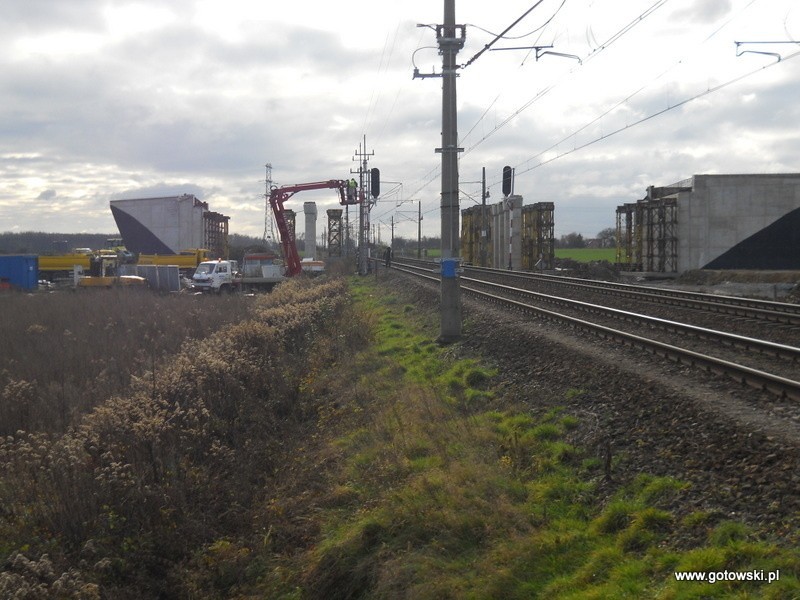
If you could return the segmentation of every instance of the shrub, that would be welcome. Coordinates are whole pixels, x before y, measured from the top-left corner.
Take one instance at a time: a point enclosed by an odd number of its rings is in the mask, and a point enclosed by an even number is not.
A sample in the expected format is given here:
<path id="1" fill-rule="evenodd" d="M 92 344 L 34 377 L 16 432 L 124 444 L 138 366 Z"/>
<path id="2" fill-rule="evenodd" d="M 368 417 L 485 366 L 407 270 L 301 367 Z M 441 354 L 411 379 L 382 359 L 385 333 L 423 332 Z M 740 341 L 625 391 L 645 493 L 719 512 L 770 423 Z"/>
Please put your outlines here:
<path id="1" fill-rule="evenodd" d="M 348 314 L 348 298 L 344 281 L 296 281 L 281 285 L 276 293 L 254 301 L 249 319 L 228 323 L 203 339 L 187 339 L 177 356 L 160 359 L 155 369 L 132 374 L 127 389 L 102 401 L 75 426 L 58 435 L 21 431 L 0 439 L 0 503 L 7 526 L 3 528 L 16 538 L 8 547 L 26 548 L 26 554 L 40 556 L 46 547 L 57 549 L 59 565 L 76 564 L 89 545 L 106 560 L 103 565 L 80 567 L 75 580 L 102 580 L 107 589 L 126 588 L 141 592 L 177 594 L 177 589 L 163 592 L 165 565 L 175 565 L 203 545 L 207 547 L 200 560 L 213 562 L 208 581 L 221 590 L 239 581 L 232 572 L 247 561 L 248 547 L 227 545 L 225 536 L 250 526 L 249 515 L 268 478 L 285 461 L 287 431 L 301 426 L 308 415 L 316 414 L 314 397 L 302 394 L 319 363 L 318 344 L 328 365 L 366 339 Z M 3 387 L 17 397 L 31 397 L 31 383 L 7 380 Z M 28 570 L 7 575 L 36 584 Z M 191 578 L 182 584 L 179 577 L 171 586 L 191 588 Z"/>

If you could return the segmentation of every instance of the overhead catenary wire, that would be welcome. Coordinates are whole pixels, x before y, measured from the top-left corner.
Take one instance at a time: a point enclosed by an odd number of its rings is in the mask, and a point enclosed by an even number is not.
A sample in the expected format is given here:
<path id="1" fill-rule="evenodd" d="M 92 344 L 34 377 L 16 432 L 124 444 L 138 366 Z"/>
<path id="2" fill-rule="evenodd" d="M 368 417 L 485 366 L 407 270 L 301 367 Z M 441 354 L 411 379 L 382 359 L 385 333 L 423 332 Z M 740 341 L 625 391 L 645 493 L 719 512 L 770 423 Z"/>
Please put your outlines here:
<path id="1" fill-rule="evenodd" d="M 620 107 L 626 104 L 632 99 L 643 91 L 651 86 L 677 67 L 684 64 L 687 56 L 683 56 L 672 65 L 650 81 L 637 89 L 593 119 L 545 149 L 514 167 L 517 175 L 528 172 L 533 169 L 553 161 L 555 158 L 529 169 L 523 167 L 530 162 L 552 150 L 575 136 L 613 112 Z M 752 0 L 734 15 L 732 15 L 715 29 L 699 43 L 698 47 L 708 42 L 716 36 L 728 25 L 759 0 Z M 665 110 L 637 122 L 629 124 L 617 131 L 612 132 L 604 136 L 602 140 L 641 122 L 647 122 L 651 117 L 668 111 Z M 597 139 L 560 155 L 565 156 L 601 140 Z M 489 187 L 496 185 L 498 181 L 495 177 Z M 708 90 L 696 97 L 701 97 L 708 94 Z M 670 107 L 675 108 L 677 104 Z M 474 146 L 467 150 L 472 150 Z"/>
<path id="2" fill-rule="evenodd" d="M 638 120 L 596 138 L 528 168 L 515 167 L 515 175 L 526 173 L 568 155 L 597 143 L 668 112 L 739 82 L 776 65 L 786 62 L 800 55 L 800 50 L 786 57 L 782 61 L 774 62 L 743 74 L 718 85 L 711 87 L 706 90 L 644 117 Z M 532 158 L 540 156 L 554 147 L 549 148 Z"/>
<path id="3" fill-rule="evenodd" d="M 638 16 L 625 26 L 610 37 L 597 48 L 594 49 L 587 57 L 583 59 L 584 63 L 592 59 L 598 54 L 612 45 L 645 19 L 657 10 L 665 5 L 670 0 L 658 0 Z"/>
<path id="4" fill-rule="evenodd" d="M 516 40 L 523 39 L 543 30 L 548 25 L 552 22 L 552 21 L 559 13 L 566 3 L 566 0 L 562 0 L 561 4 L 551 17 L 543 23 L 543 24 L 527 33 L 517 36 L 500 36 L 477 25 L 468 23 L 467 26 L 472 27 L 493 36 L 508 40 Z"/>
<path id="5" fill-rule="evenodd" d="M 605 134 L 589 142 L 542 163 L 526 168 L 526 164 L 579 133 L 646 89 L 677 65 L 673 66 L 646 85 L 641 86 L 603 113 L 553 146 L 522 163 L 522 167 L 518 166 L 517 174 L 522 174 L 605 139 L 652 119 L 664 113 L 740 81 L 761 70 L 745 74 L 676 103 L 672 102 L 670 106 Z M 639 24 L 667 4 L 668 0 L 658 0 L 603 41 L 599 43 L 595 41 L 595 46 L 586 56 L 586 61 L 596 57 L 621 40 Z M 550 92 L 557 86 L 557 82 L 543 90 L 538 91 L 536 95 L 510 115 L 480 140 L 467 148 L 462 157 L 472 151 L 483 142 L 526 110 L 538 100 Z M 408 197 L 415 198 L 421 191 L 434 182 L 437 175 L 438 166 L 419 179 L 416 188 Z M 499 93 L 475 122 L 462 140 L 468 138 L 500 99 Z M 721 31 L 737 14 L 718 26 L 705 40 L 711 39 Z M 740 12 L 744 11 L 758 0 L 751 0 Z M 428 214 L 434 212 L 438 206 L 424 212 Z M 576 67 L 568 75 L 575 73 Z"/>
<path id="6" fill-rule="evenodd" d="M 461 140 L 462 143 L 466 141 L 482 121 L 503 95 L 503 91 L 500 91 L 494 99 L 464 136 Z M 526 37 L 538 32 L 541 34 L 537 39 L 537 43 L 545 29 L 555 18 L 561 10 L 565 4 L 567 0 L 562 0 L 562 3 L 550 18 L 546 20 L 544 24 L 521 37 Z M 523 68 L 526 59 L 523 59 L 518 68 Z M 507 38 L 506 39 L 519 39 L 517 38 Z"/>
<path id="7" fill-rule="evenodd" d="M 630 101 L 632 99 L 683 63 L 683 59 L 680 59 L 648 83 L 641 86 L 635 91 L 629 94 L 624 98 L 593 119 L 563 138 L 537 154 L 521 163 L 523 165 L 554 149 L 596 123 Z M 700 45 L 705 44 L 714 37 L 735 18 L 732 16 L 705 38 Z M 752 0 L 749 4 L 742 9 L 738 14 L 740 14 L 758 0 Z M 528 171 L 519 171 L 520 174 Z"/>
<path id="8" fill-rule="evenodd" d="M 567 74 L 556 82 L 539 91 L 532 97 L 502 121 L 475 143 L 466 149 L 462 157 L 468 154 L 483 142 L 487 140 L 513 120 L 554 89 L 567 77 L 573 74 L 578 67 L 573 67 Z M 669 0 L 658 0 L 635 18 L 613 34 L 604 42 L 590 52 L 578 65 L 583 66 L 591 58 L 595 57 L 610 47 L 659 8 L 665 5 Z M 470 130 L 470 134 L 484 117 L 491 107 L 491 105 Z M 496 104 L 497 98 L 492 104 Z"/>
<path id="9" fill-rule="evenodd" d="M 492 41 L 488 44 L 461 68 L 465 68 L 479 57 L 484 51 L 488 49 L 497 41 L 501 39 L 510 39 L 503 36 L 522 20 L 531 12 L 545 0 L 540 0 L 535 4 L 516 20 Z M 417 181 L 422 181 L 408 197 L 413 198 L 432 183 L 438 179 L 441 167 L 438 165 Z M 525 35 L 527 36 L 540 30 L 547 26 L 555 17 L 561 9 L 566 1 L 564 0 L 555 13 L 541 26 Z M 440 207 L 436 206 L 422 214 L 428 214 L 436 211 Z M 491 108 L 491 106 L 486 109 L 483 116 L 478 121 L 473 128 L 478 125 L 483 117 Z M 416 52 L 425 48 L 418 48 Z M 500 95 L 495 99 L 495 103 L 500 96 Z M 472 130 L 466 135 L 468 136 Z"/>
<path id="10" fill-rule="evenodd" d="M 397 24 L 394 31 L 394 35 L 387 33 L 377 69 L 377 77 L 372 77 L 373 85 L 363 120 L 361 138 L 369 134 L 374 122 L 376 110 L 383 93 L 383 87 L 380 83 L 381 77 L 389 72 L 395 52 L 403 23 L 402 19 Z M 375 144 L 379 143 L 402 95 L 403 88 L 402 83 L 397 83 L 392 103 L 375 138 Z M 422 39 L 422 31 L 417 43 L 418 47 Z M 391 44 L 388 42 L 391 35 Z"/>
<path id="11" fill-rule="evenodd" d="M 461 67 L 463 69 L 467 68 L 479 58 L 484 52 L 488 50 L 498 41 L 503 38 L 504 35 L 525 18 L 531 12 L 544 2 L 544 0 L 539 0 L 535 4 L 509 26 L 500 34 L 498 35 L 488 44 Z"/>
<path id="12" fill-rule="evenodd" d="M 522 175 L 591 146 L 634 127 L 641 125 L 675 109 L 679 108 L 744 81 L 779 63 L 774 63 L 756 68 L 745 73 L 733 74 L 725 81 L 716 85 L 709 84 L 707 88 L 680 99 L 676 102 L 674 97 L 664 109 L 657 110 L 623 126 L 617 127 L 595 138 L 534 165 L 528 164 L 533 160 L 541 156 L 587 128 L 618 108 L 643 91 L 678 66 L 683 66 L 683 58 L 648 83 L 638 88 L 612 107 L 544 151 L 516 166 L 515 170 L 517 175 Z M 729 14 L 725 21 L 717 24 L 713 30 L 702 40 L 701 45 L 718 36 L 731 22 L 739 17 L 759 0 L 751 0 L 742 8 L 734 13 Z M 787 62 L 796 58 L 800 52 L 782 58 L 782 62 Z M 784 28 L 789 39 L 796 39 L 788 30 L 784 21 Z M 593 51 L 593 56 L 608 47 L 601 45 L 597 51 Z"/>
<path id="13" fill-rule="evenodd" d="M 539 0 L 530 8 L 510 25 L 500 34 L 495 36 L 495 38 L 465 64 L 461 66 L 462 70 L 477 60 L 481 54 L 487 50 L 495 43 L 501 39 L 514 39 L 512 38 L 506 38 L 504 35 L 520 22 L 545 0 Z M 440 167 L 438 166 L 421 178 L 424 182 L 416 188 L 410 197 L 413 197 L 435 181 L 438 176 Z M 564 5 L 567 0 L 563 0 L 560 6 L 550 18 L 546 20 L 544 24 L 524 35 L 527 36 L 542 30 L 553 21 L 555 17 Z M 485 116 L 500 96 L 499 94 L 494 102 L 489 106 L 464 139 L 469 135 Z M 414 54 L 418 51 L 424 48 L 418 48 Z"/>

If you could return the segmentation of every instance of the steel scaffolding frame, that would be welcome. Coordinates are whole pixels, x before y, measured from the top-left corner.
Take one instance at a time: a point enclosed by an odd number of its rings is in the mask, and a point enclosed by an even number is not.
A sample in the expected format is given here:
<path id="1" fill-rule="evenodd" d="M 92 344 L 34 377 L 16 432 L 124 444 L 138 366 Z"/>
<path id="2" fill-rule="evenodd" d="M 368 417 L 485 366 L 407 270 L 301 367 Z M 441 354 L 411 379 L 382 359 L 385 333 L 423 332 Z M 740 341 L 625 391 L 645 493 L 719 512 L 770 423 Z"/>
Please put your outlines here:
<path id="1" fill-rule="evenodd" d="M 521 241 L 523 270 L 534 270 L 535 268 L 552 269 L 554 265 L 554 202 L 540 202 L 522 207 Z M 481 236 L 485 220 L 486 236 L 484 240 L 487 266 L 492 265 L 494 251 L 492 241 L 495 236 L 503 233 L 494 231 L 496 220 L 490 216 L 493 207 L 477 205 L 461 210 L 461 256 L 466 263 L 481 265 Z M 496 208 L 504 206 L 502 202 L 492 205 Z M 484 219 L 483 210 L 487 213 Z"/>
<path id="2" fill-rule="evenodd" d="M 461 224 L 461 256 L 465 263 L 476 265 L 480 265 L 480 250 L 481 218 L 481 205 L 477 205 L 461 210 L 462 219 Z"/>
<path id="3" fill-rule="evenodd" d="M 229 217 L 216 212 L 208 211 L 203 213 L 204 235 L 206 247 L 210 250 L 213 256 L 228 258 L 229 254 L 228 237 Z"/>
<path id="4" fill-rule="evenodd" d="M 327 238 L 328 254 L 329 257 L 342 257 L 342 209 L 327 209 L 328 221 L 328 234 Z"/>
<path id="5" fill-rule="evenodd" d="M 554 202 L 540 202 L 522 207 L 522 269 L 531 271 L 537 268 L 544 269 L 552 269 L 554 265 Z"/>
<path id="6" fill-rule="evenodd" d="M 654 197 L 654 193 L 663 192 L 674 193 L 684 190 L 676 188 L 652 188 L 648 188 L 648 197 L 633 203 L 627 203 L 617 207 L 616 215 L 617 249 L 616 257 L 618 265 L 630 271 L 669 273 L 677 272 L 678 260 L 678 247 L 677 230 L 678 208 L 676 196 Z"/>

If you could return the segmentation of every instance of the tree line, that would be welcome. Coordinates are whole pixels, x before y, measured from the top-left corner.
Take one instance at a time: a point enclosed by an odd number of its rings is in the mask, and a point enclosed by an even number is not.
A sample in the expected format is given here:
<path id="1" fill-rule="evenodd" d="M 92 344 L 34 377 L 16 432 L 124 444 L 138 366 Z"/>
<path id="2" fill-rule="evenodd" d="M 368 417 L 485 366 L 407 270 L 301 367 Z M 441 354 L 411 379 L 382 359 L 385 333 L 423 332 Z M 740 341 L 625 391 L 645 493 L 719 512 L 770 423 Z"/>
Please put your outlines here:
<path id="1" fill-rule="evenodd" d="M 554 241 L 557 248 L 583 248 L 587 246 L 588 240 L 585 239 L 582 234 L 576 232 L 573 232 L 563 235 L 558 239 Z M 601 247 L 614 247 L 616 244 L 616 232 L 615 228 L 605 228 L 596 235 L 597 244 Z"/>

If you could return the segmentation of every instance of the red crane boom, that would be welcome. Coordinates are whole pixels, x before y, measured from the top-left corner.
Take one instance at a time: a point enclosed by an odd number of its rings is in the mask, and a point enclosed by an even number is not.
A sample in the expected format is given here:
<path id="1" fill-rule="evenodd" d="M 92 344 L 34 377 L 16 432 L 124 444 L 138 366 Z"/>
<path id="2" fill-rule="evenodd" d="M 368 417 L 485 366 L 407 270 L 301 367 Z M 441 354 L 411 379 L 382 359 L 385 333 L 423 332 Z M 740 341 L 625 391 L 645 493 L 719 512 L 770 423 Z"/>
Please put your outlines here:
<path id="1" fill-rule="evenodd" d="M 289 185 L 273 188 L 270 192 L 269 201 L 275 217 L 281 241 L 283 252 L 287 265 L 285 276 L 290 277 L 297 275 L 302 271 L 300 258 L 297 249 L 293 233 L 289 228 L 285 215 L 284 203 L 295 194 L 299 192 L 323 189 L 335 189 L 339 191 L 341 205 L 357 204 L 358 200 L 354 194 L 352 198 L 348 197 L 347 192 L 348 182 L 344 180 L 328 180 L 318 182 Z M 315 240 L 306 240 L 306 243 L 315 243 Z"/>

